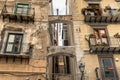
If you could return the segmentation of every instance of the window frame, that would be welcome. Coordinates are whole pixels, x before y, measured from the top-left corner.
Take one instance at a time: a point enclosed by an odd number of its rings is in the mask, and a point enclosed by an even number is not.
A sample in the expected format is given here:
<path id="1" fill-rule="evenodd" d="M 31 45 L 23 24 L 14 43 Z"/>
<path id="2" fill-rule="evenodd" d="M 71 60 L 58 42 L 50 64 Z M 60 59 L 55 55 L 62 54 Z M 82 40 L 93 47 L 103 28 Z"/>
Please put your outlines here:
<path id="1" fill-rule="evenodd" d="M 92 37 L 90 38 L 90 43 L 92 43 L 91 45 L 106 45 L 106 46 L 109 46 L 109 38 L 107 32 L 105 28 L 93 28 L 93 32 L 94 32 L 95 37 Z M 100 32 L 102 30 L 104 31 L 104 34 L 103 34 Z M 104 42 L 104 39 L 106 40 L 106 42 Z M 93 41 L 95 41 L 94 43 Z M 96 32 L 98 32 L 96 33 Z M 97 34 L 98 33 L 98 34 Z M 93 42 L 93 43 L 92 42 Z"/>
<path id="2" fill-rule="evenodd" d="M 57 56 L 53 56 L 53 60 L 52 58 L 53 62 L 52 60 L 53 63 L 52 72 L 56 74 L 70 74 L 71 73 L 70 66 L 70 57 L 68 56 L 61 55 Z M 59 60 L 60 56 L 64 58 L 62 59 L 63 63 L 61 61 L 61 65 L 58 63 L 60 63 Z M 58 70 L 60 69 L 63 68 L 65 69 L 61 69 L 65 71 Z M 68 60 L 69 60 L 69 61 L 68 62 Z M 63 64 L 65 65 L 62 65 Z"/>
<path id="3" fill-rule="evenodd" d="M 101 78 L 104 80 L 110 79 L 117 80 L 119 79 L 118 74 L 116 68 L 115 62 L 113 56 L 114 55 L 108 54 L 99 54 L 98 57 L 99 62 L 100 66 Z M 111 62 L 111 66 L 109 66 L 105 67 L 103 61 L 103 60 L 107 60 L 106 59 L 111 61 L 108 62 Z M 110 74 L 108 78 L 108 76 L 106 76 L 106 72 L 110 72 L 108 71 L 113 71 L 114 74 L 115 75 L 110 77 Z M 107 68 L 107 69 L 106 70 L 106 68 Z"/>
<path id="4" fill-rule="evenodd" d="M 23 33 L 19 33 L 9 32 L 7 34 L 7 38 L 5 39 L 4 52 L 5 53 L 18 54 L 22 53 L 21 52 L 22 45 L 23 41 L 23 38 L 24 34 Z M 14 52 L 15 50 L 14 51 L 12 47 L 12 51 L 6 51 L 7 47 L 7 46 L 9 43 L 8 42 L 10 34 L 11 35 L 16 35 L 14 36 L 18 35 L 22 36 L 21 37 L 20 45 L 19 52 Z M 15 39 L 14 37 L 14 42 L 12 43 L 14 47 L 15 45 Z"/>
<path id="5" fill-rule="evenodd" d="M 30 4 L 28 3 L 17 3 L 16 2 L 15 7 L 14 13 L 17 14 L 24 14 L 28 15 L 30 11 Z M 27 12 L 25 13 L 23 13 L 24 7 L 20 7 L 22 8 L 22 12 L 21 13 L 17 13 L 18 7 L 20 5 L 25 6 L 23 5 L 28 5 Z"/>

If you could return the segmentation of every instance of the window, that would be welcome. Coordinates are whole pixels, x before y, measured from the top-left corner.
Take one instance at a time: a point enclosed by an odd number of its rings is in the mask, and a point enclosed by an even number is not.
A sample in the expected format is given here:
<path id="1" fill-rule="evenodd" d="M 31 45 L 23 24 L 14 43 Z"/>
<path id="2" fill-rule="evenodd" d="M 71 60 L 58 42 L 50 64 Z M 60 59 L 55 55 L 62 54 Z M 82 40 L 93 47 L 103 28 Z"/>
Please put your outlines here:
<path id="1" fill-rule="evenodd" d="M 70 41 L 69 38 L 71 37 L 69 33 L 71 32 L 69 32 L 70 28 L 69 27 L 70 25 L 66 23 L 60 22 L 54 22 L 56 23 L 51 23 L 50 31 L 52 44 L 58 46 L 69 46 L 70 45 Z"/>
<path id="2" fill-rule="evenodd" d="M 117 75 L 114 63 L 112 58 L 110 57 L 103 57 L 105 58 L 101 57 L 100 60 L 100 64 L 102 69 L 101 70 L 103 71 L 101 71 L 103 79 L 104 80 L 118 80 L 117 77 Z"/>
<path id="3" fill-rule="evenodd" d="M 4 52 L 7 53 L 19 54 L 21 50 L 21 46 L 22 42 L 23 34 L 13 33 L 8 33 L 8 37 L 7 38 L 5 47 Z"/>
<path id="4" fill-rule="evenodd" d="M 94 44 L 106 46 L 108 45 L 108 38 L 106 32 L 104 28 L 94 28 L 94 32 L 95 36 L 94 38 L 90 38 L 90 41 L 92 45 L 96 45 Z"/>
<path id="5" fill-rule="evenodd" d="M 63 44 L 64 46 L 68 46 L 68 30 L 66 26 L 64 26 L 62 32 L 62 36 Z"/>
<path id="6" fill-rule="evenodd" d="M 53 59 L 53 73 L 67 74 L 71 73 L 70 72 L 70 60 L 68 56 L 64 56 L 60 55 L 62 56 L 54 56 Z"/>
<path id="7" fill-rule="evenodd" d="M 29 4 L 17 3 L 15 9 L 15 13 L 20 14 L 28 14 L 30 6 Z"/>

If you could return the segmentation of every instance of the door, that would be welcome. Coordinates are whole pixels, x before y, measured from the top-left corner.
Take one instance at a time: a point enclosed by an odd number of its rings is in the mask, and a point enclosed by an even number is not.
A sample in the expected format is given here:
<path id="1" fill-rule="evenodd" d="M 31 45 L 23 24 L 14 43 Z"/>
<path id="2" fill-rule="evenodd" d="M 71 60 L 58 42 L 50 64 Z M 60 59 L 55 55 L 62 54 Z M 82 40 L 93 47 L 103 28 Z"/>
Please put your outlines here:
<path id="1" fill-rule="evenodd" d="M 101 68 L 100 67 L 101 70 L 102 80 L 118 80 L 117 77 L 117 75 L 114 63 L 113 62 L 113 58 L 109 57 L 110 58 L 100 58 L 100 62 Z"/>

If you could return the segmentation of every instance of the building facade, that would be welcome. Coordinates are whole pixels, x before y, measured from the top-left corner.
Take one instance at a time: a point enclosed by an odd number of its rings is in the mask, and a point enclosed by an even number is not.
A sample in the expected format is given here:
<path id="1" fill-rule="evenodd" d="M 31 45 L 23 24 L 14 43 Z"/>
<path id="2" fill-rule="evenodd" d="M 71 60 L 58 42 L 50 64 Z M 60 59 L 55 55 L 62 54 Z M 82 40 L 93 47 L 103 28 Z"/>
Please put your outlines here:
<path id="1" fill-rule="evenodd" d="M 0 65 L 1 63 L 0 70 L 0 78 L 2 78 L 2 80 L 63 80 L 61 79 L 70 80 L 75 80 L 76 78 L 76 65 L 76 61 L 74 41 L 74 30 L 73 32 L 74 27 L 73 26 L 72 15 L 53 15 L 52 12 L 52 5 L 51 0 L 0 0 L 0 31 L 1 35 L 0 40 Z"/>
<path id="2" fill-rule="evenodd" d="M 46 65 L 47 65 L 46 61 L 47 49 L 46 49 L 49 44 L 48 29 L 48 14 L 51 13 L 51 9 L 50 4 L 51 6 L 51 1 L 47 0 L 0 0 L 0 79 L 3 80 L 46 80 Z"/>
<path id="3" fill-rule="evenodd" d="M 120 60 L 119 62 L 120 57 L 119 52 L 120 54 L 120 30 L 119 26 L 120 19 L 119 0 L 110 0 L 106 2 L 105 0 L 66 0 L 66 15 L 52 15 L 52 9 L 53 5 L 50 0 L 0 0 L 0 77 L 3 80 L 79 80 L 85 78 L 84 80 L 119 80 L 120 76 Z M 85 64 L 85 70 L 82 75 L 79 69 L 81 63 Z"/>
<path id="4" fill-rule="evenodd" d="M 75 40 L 77 41 L 79 36 L 79 43 L 78 43 L 80 47 L 78 51 L 76 51 L 76 57 L 78 61 L 78 63 L 81 62 L 85 64 L 85 70 L 84 74 L 85 80 L 119 80 L 120 78 L 120 60 L 119 62 L 120 56 L 120 27 L 119 20 L 120 22 L 119 15 L 120 15 L 119 12 L 120 7 L 119 0 L 107 0 L 109 1 L 103 0 L 74 0 L 74 5 L 73 16 L 73 20 L 74 26 L 78 32 L 78 33 L 75 34 L 74 37 L 76 36 Z M 77 52 L 80 50 L 81 50 L 79 53 Z"/>

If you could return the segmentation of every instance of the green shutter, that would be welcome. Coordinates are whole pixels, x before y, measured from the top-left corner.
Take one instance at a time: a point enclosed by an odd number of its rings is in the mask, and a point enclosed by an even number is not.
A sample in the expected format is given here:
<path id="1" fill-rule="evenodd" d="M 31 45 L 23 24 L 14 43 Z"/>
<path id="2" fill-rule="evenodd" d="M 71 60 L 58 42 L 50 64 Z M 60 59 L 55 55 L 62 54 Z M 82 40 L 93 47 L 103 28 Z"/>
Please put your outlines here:
<path id="1" fill-rule="evenodd" d="M 30 4 L 28 4 L 27 15 L 30 13 Z"/>
<path id="2" fill-rule="evenodd" d="M 18 3 L 15 4 L 14 14 L 16 14 L 17 10 Z"/>

